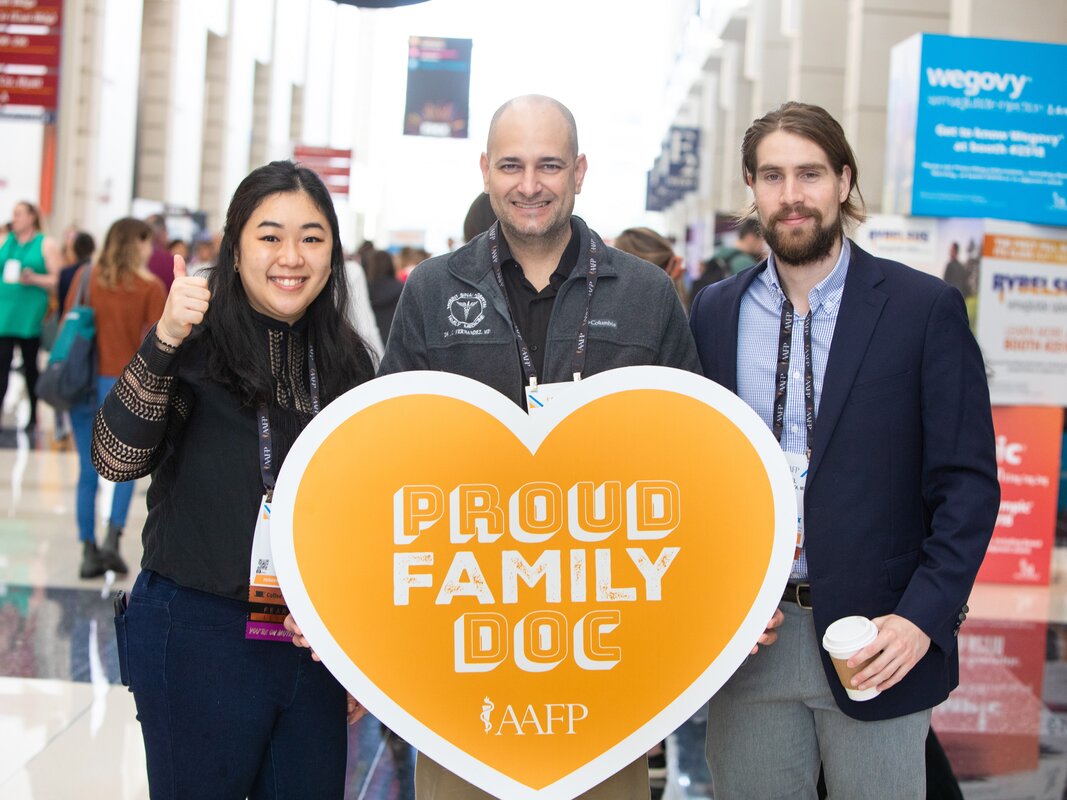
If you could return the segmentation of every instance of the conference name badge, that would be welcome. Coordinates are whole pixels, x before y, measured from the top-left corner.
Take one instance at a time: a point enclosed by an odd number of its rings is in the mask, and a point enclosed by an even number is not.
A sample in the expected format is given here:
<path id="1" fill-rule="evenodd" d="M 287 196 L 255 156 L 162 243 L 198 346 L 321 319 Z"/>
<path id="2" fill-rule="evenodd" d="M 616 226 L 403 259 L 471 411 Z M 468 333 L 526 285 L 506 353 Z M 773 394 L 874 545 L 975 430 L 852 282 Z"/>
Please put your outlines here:
<path id="1" fill-rule="evenodd" d="M 293 636 L 284 629 L 284 621 L 288 612 L 278 581 L 271 549 L 270 527 L 272 501 L 264 494 L 257 515 L 251 557 L 249 583 L 249 609 L 246 627 L 246 639 L 291 642 Z"/>
<path id="2" fill-rule="evenodd" d="M 5 261 L 3 272 L 3 283 L 15 284 L 20 283 L 22 267 L 20 260 L 14 258 L 10 258 Z"/>
<path id="3" fill-rule="evenodd" d="M 529 414 L 534 414 L 539 412 L 543 409 L 557 397 L 575 386 L 577 381 L 570 382 L 557 382 L 525 386 L 526 406 Z"/>
<path id="4" fill-rule="evenodd" d="M 310 423 L 286 457 L 273 497 L 271 541 L 278 577 L 295 620 L 327 667 L 370 712 L 434 761 L 495 796 L 518 800 L 564 800 L 575 797 L 632 762 L 691 716 L 720 687 L 749 653 L 776 608 L 791 565 L 797 533 L 793 485 L 780 448 L 762 421 L 738 397 L 700 376 L 664 367 L 631 367 L 594 375 L 572 384 L 533 415 L 477 381 L 438 372 L 405 373 L 372 380 L 331 403 Z"/>
<path id="5" fill-rule="evenodd" d="M 806 455 L 786 452 L 784 454 L 789 467 L 796 499 L 797 515 L 797 523 L 796 542 L 794 559 L 799 557 L 805 541 L 804 520 L 804 496 L 809 466 L 809 461 Z"/>

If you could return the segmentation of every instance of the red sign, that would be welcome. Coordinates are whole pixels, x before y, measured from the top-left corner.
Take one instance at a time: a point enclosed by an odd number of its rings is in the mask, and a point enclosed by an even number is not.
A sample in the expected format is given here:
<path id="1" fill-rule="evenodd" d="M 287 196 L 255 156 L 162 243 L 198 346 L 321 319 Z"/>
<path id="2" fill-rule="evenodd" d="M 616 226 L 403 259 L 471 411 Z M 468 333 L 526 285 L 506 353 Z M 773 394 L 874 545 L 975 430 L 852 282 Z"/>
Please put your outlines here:
<path id="1" fill-rule="evenodd" d="M 0 33 L 0 64 L 41 66 L 51 68 L 57 68 L 60 60 L 61 36 L 57 34 L 38 35 L 24 34 Z"/>
<path id="2" fill-rule="evenodd" d="M 1064 410 L 1052 407 L 993 407 L 993 418 L 996 435 L 998 472 L 1001 488 L 1001 503 L 994 534 L 978 576 L 977 581 L 1039 585 L 1048 585 L 1054 536 Z"/>
<path id="3" fill-rule="evenodd" d="M 343 149 L 319 147 L 314 147 L 302 145 L 297 145 L 294 149 L 294 157 L 303 163 L 306 163 L 311 160 L 322 159 L 338 159 L 350 161 L 352 156 L 351 150 Z"/>
<path id="4" fill-rule="evenodd" d="M 966 621 L 958 637 L 960 660 L 960 684 L 948 699 L 934 710 L 932 724 L 959 779 L 981 779 L 989 776 L 1034 770 L 1038 766 L 1047 626 L 1045 622 L 973 620 Z"/>
<path id="5" fill-rule="evenodd" d="M 61 51 L 62 0 L 0 0 L 0 112 L 9 107 L 30 107 L 43 108 L 46 114 L 53 112 L 58 104 L 58 73 Z M 15 65 L 15 72 L 7 68 Z"/>
<path id="6" fill-rule="evenodd" d="M 43 1 L 33 4 L 27 8 L 25 1 L 18 6 L 11 5 L 0 0 L 0 26 L 9 25 L 28 25 L 55 28 L 60 26 L 62 15 L 62 3 L 58 0 L 53 0 L 54 5 Z"/>
<path id="7" fill-rule="evenodd" d="M 15 105 L 38 106 L 53 108 L 57 106 L 58 80 L 58 75 L 33 75 L 0 73 L 0 105 Z"/>
<path id="8" fill-rule="evenodd" d="M 318 174 L 332 194 L 347 195 L 349 191 L 352 156 L 352 150 L 298 145 L 294 147 L 293 159 Z"/>

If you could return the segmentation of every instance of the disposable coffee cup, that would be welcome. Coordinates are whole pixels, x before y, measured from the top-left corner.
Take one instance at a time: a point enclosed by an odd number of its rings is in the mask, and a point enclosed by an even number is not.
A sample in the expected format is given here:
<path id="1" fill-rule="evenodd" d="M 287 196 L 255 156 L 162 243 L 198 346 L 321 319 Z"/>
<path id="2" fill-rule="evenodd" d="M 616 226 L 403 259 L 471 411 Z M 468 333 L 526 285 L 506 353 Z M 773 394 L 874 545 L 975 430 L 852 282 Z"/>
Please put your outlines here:
<path id="1" fill-rule="evenodd" d="M 855 701 L 867 701 L 878 696 L 880 692 L 875 686 L 862 691 L 851 687 L 851 678 L 866 667 L 874 657 L 854 667 L 850 668 L 847 664 L 849 658 L 876 639 L 878 630 L 872 621 L 862 616 L 849 616 L 837 620 L 828 627 L 823 638 L 823 646 L 830 656 L 838 676 L 849 697 Z"/>

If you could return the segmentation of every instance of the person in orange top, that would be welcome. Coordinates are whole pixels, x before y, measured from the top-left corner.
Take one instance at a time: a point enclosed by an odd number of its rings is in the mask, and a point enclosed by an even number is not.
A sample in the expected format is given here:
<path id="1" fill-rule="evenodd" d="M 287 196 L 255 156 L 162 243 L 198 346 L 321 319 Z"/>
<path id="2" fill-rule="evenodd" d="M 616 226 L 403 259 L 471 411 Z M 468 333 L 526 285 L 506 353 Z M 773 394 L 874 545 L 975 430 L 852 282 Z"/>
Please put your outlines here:
<path id="1" fill-rule="evenodd" d="M 98 475 L 90 460 L 93 420 L 104 399 L 138 349 L 146 333 L 162 314 L 166 298 L 164 285 L 147 267 L 152 251 L 152 229 L 144 221 L 124 217 L 113 224 L 106 235 L 102 252 L 96 264 L 83 266 L 73 278 L 65 311 L 73 305 L 84 270 L 91 269 L 87 304 L 95 311 L 98 375 L 96 391 L 87 401 L 71 408 L 70 415 L 80 466 L 76 497 L 76 515 L 80 540 L 83 544 L 83 555 L 79 573 L 81 578 L 97 577 L 109 569 L 126 574 L 127 567 L 119 552 L 119 541 L 125 524 L 134 486 L 133 481 L 116 484 L 107 531 L 102 547 L 97 548 L 95 530 L 95 505 Z"/>

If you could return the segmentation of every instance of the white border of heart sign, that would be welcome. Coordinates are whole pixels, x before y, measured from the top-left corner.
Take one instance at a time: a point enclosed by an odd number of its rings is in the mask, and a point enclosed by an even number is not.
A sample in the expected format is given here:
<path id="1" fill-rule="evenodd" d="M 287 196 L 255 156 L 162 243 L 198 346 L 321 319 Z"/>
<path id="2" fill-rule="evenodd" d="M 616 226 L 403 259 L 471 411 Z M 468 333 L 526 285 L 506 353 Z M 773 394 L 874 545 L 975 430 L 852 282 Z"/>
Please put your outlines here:
<path id="1" fill-rule="evenodd" d="M 796 500 L 790 472 L 779 445 L 761 418 L 738 397 L 716 383 L 686 371 L 663 367 L 640 366 L 611 370 L 582 380 L 531 417 L 500 393 L 472 379 L 435 371 L 417 371 L 381 377 L 355 388 L 328 405 L 301 434 L 285 460 L 274 495 L 271 524 L 271 544 L 279 579 L 286 601 L 309 642 L 335 677 L 378 719 L 433 760 L 491 794 L 511 800 L 568 800 L 595 786 L 649 750 L 696 712 L 725 682 L 744 661 L 776 609 L 791 568 L 796 540 Z M 647 723 L 590 762 L 539 791 L 514 780 L 446 741 L 401 707 L 354 665 L 321 621 L 312 604 L 297 565 L 292 534 L 293 510 L 304 471 L 323 442 L 347 419 L 376 404 L 401 396 L 430 395 L 449 397 L 468 403 L 501 421 L 533 454 L 556 425 L 582 406 L 613 393 L 647 389 L 677 393 L 698 400 L 727 417 L 747 437 L 766 469 L 774 503 L 775 533 L 767 573 L 752 608 L 722 652 L 694 682 Z"/>

